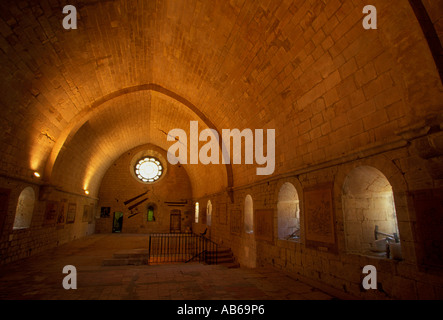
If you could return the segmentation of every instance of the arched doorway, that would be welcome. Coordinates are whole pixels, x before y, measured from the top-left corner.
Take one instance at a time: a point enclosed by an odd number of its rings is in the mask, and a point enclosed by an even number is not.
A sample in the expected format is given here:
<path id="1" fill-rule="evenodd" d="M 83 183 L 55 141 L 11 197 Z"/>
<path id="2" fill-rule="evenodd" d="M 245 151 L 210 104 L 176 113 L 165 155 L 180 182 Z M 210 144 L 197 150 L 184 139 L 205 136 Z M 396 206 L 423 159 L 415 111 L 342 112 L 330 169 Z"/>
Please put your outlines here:
<path id="1" fill-rule="evenodd" d="M 170 215 L 170 233 L 180 233 L 181 231 L 181 211 L 176 209 L 175 210 L 171 210 Z"/>
<path id="2" fill-rule="evenodd" d="M 115 233 L 120 233 L 122 232 L 123 220 L 123 212 L 114 212 L 113 223 L 113 227 L 112 232 Z"/>

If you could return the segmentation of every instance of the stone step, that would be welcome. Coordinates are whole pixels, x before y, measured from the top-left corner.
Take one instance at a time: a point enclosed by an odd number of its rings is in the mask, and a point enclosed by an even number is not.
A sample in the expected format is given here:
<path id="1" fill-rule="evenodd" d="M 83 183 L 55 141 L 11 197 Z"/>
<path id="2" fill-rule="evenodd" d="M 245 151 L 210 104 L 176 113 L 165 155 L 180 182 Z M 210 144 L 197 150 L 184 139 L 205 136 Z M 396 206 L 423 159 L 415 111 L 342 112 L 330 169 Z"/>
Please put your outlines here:
<path id="1" fill-rule="evenodd" d="M 113 253 L 113 258 L 103 260 L 102 263 L 103 266 L 115 266 L 138 265 L 144 265 L 149 263 L 148 258 L 149 250 L 145 249 L 134 249 L 130 250 L 124 250 Z M 238 268 L 239 265 L 234 256 L 230 248 L 223 247 L 216 250 L 206 252 L 205 263 L 211 265 L 215 264 L 222 265 L 228 268 Z M 168 260 L 167 257 L 160 257 L 159 261 L 165 262 Z M 174 256 L 172 253 L 171 257 Z M 155 258 L 152 260 L 155 261 Z"/>
<path id="2" fill-rule="evenodd" d="M 205 262 L 209 264 L 213 264 L 217 263 L 218 264 L 230 262 L 234 262 L 235 260 L 233 256 L 228 256 L 226 257 L 220 257 L 214 258 L 216 257 L 210 258 L 206 257 Z"/>
<path id="3" fill-rule="evenodd" d="M 209 250 L 205 253 L 208 255 L 214 255 L 218 254 L 219 256 L 221 255 L 225 255 L 232 254 L 232 250 L 229 248 L 219 248 L 216 250 Z"/>
<path id="4" fill-rule="evenodd" d="M 231 249 L 227 247 L 220 247 L 216 249 L 218 250 L 211 250 L 206 253 L 206 257 L 205 262 L 208 264 L 215 264 L 224 266 L 228 268 L 239 268 L 240 266 L 238 262 L 236 260 L 233 254 Z"/>
<path id="5" fill-rule="evenodd" d="M 128 259 L 119 259 L 113 258 L 115 259 L 106 259 L 102 261 L 102 265 L 105 266 L 116 266 L 135 265 L 142 265 L 147 264 L 147 258 L 141 259 L 137 259 L 132 258 Z"/>
<path id="6" fill-rule="evenodd" d="M 113 258 L 103 260 L 102 265 L 105 266 L 113 266 L 136 265 L 142 265 L 148 263 L 148 249 L 133 249 L 131 250 L 127 250 L 119 251 L 113 254 Z"/>
<path id="7" fill-rule="evenodd" d="M 233 257 L 233 253 L 231 252 L 222 252 L 217 253 L 211 252 L 213 253 L 207 252 L 206 254 L 206 258 L 213 259 L 217 258 L 216 257 L 220 258 Z"/>
<path id="8" fill-rule="evenodd" d="M 145 253 L 131 252 L 118 252 L 113 254 L 113 257 L 116 259 L 131 259 L 129 258 L 136 259 L 140 259 L 147 258 L 148 254 L 148 250 L 147 249 Z"/>
<path id="9" fill-rule="evenodd" d="M 217 247 L 217 249 L 215 250 L 208 250 L 208 252 L 219 252 L 232 251 L 231 248 L 227 247 Z"/>
<path id="10" fill-rule="evenodd" d="M 237 262 L 232 262 L 230 263 L 223 263 L 219 265 L 226 267 L 227 268 L 240 268 L 240 264 Z"/>

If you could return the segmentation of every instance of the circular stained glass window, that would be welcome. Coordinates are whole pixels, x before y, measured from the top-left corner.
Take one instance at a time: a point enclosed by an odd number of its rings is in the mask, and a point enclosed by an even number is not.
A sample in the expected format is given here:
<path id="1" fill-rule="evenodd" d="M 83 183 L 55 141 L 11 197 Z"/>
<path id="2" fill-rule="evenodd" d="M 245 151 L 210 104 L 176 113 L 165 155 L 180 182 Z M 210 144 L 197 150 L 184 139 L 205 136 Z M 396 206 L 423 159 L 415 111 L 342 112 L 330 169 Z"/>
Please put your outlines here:
<path id="1" fill-rule="evenodd" d="M 161 176 L 163 172 L 163 168 L 159 160 L 155 158 L 150 157 L 146 157 L 138 161 L 135 167 L 135 173 L 138 179 L 145 183 L 154 182 L 158 180 Z"/>

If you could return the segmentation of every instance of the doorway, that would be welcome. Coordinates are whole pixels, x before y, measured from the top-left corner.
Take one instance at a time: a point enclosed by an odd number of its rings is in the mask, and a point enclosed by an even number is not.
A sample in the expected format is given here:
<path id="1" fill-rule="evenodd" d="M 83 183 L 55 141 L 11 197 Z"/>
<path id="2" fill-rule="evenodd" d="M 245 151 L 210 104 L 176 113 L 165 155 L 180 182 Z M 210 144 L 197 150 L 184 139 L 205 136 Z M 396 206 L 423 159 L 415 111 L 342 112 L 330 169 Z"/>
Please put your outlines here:
<path id="1" fill-rule="evenodd" d="M 123 220 L 123 213 L 121 212 L 114 212 L 113 225 L 112 233 L 120 233 L 122 232 Z"/>
<path id="2" fill-rule="evenodd" d="M 171 211 L 170 220 L 170 233 L 180 233 L 181 231 L 181 211 L 179 210 L 173 210 Z"/>

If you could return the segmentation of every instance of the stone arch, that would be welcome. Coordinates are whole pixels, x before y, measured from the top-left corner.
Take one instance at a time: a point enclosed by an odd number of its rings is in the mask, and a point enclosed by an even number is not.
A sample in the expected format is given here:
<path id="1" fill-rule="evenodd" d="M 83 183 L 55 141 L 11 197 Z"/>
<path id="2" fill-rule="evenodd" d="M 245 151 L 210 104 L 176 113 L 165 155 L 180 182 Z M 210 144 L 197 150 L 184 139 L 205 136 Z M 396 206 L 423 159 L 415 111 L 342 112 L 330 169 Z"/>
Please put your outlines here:
<path id="1" fill-rule="evenodd" d="M 297 191 L 294 185 L 290 182 L 285 182 L 279 189 L 277 207 L 277 216 L 278 234 L 278 238 L 282 240 L 299 240 L 301 232 L 300 217 L 300 205 L 299 196 Z"/>
<path id="2" fill-rule="evenodd" d="M 384 175 L 391 185 L 395 203 L 396 214 L 399 233 L 401 236 L 401 253 L 403 260 L 408 261 L 412 263 L 416 263 L 415 246 L 415 241 L 411 225 L 410 208 L 408 204 L 408 186 L 402 172 L 387 156 L 379 155 L 374 156 L 344 164 L 337 169 L 334 181 L 334 205 L 337 213 L 343 213 L 342 188 L 349 173 L 354 169 L 360 166 L 368 166 L 373 167 L 379 171 Z M 337 235 L 340 250 L 347 252 L 346 246 L 346 242 L 344 230 L 344 214 L 336 214 L 336 221 L 338 230 L 342 230 Z"/>
<path id="3" fill-rule="evenodd" d="M 419 24 L 423 32 L 425 38 L 428 44 L 435 63 L 440 76 L 440 80 L 441 80 L 443 84 L 443 64 L 442 45 L 439 38 L 438 34 L 428 12 L 432 8 L 426 8 L 425 4 L 421 1 L 409 1 L 412 8 Z"/>
<path id="4" fill-rule="evenodd" d="M 14 222 L 13 229 L 22 229 L 29 228 L 31 224 L 34 209 L 35 201 L 35 193 L 32 187 L 27 187 L 22 190 L 19 196 L 17 205 L 15 218 Z"/>
<path id="5" fill-rule="evenodd" d="M 199 216 L 200 210 L 200 206 L 199 202 L 195 202 L 195 212 L 194 221 L 195 223 L 199 223 L 199 218 L 200 220 Z"/>
<path id="6" fill-rule="evenodd" d="M 84 123 L 86 123 L 93 113 L 97 111 L 102 105 L 111 100 L 124 95 L 140 91 L 151 91 L 160 93 L 182 104 L 190 110 L 210 128 L 216 130 L 220 137 L 221 133 L 218 129 L 203 112 L 188 100 L 180 95 L 157 84 L 149 83 L 121 89 L 104 96 L 93 103 L 77 114 L 60 135 L 51 151 L 51 152 L 45 166 L 44 179 L 47 183 L 51 182 L 52 175 L 55 163 L 60 152 L 64 144 L 70 135 L 78 131 Z M 225 165 L 226 169 L 227 189 L 231 190 L 233 186 L 233 175 L 232 166 L 230 163 Z M 220 138 L 220 151 L 222 148 L 222 142 Z"/>
<path id="7" fill-rule="evenodd" d="M 377 169 L 371 166 L 358 166 L 350 171 L 346 178 L 342 187 L 342 198 L 346 247 L 347 252 L 385 256 L 389 255 L 389 251 L 387 251 L 387 244 L 391 242 L 399 243 L 399 234 L 395 203 L 394 197 L 391 184 L 383 173 Z"/>
<path id="8" fill-rule="evenodd" d="M 253 221 L 254 217 L 253 212 L 253 200 L 251 195 L 247 194 L 245 197 L 244 206 L 244 229 L 246 233 L 251 234 L 252 234 L 254 229 Z"/>
<path id="9" fill-rule="evenodd" d="M 213 225 L 212 224 L 212 204 L 211 200 L 208 200 L 206 208 L 206 224 L 209 226 Z"/>
<path id="10" fill-rule="evenodd" d="M 298 178 L 294 176 L 280 178 L 275 187 L 274 194 L 275 204 L 274 202 L 275 214 L 274 233 L 278 239 L 280 239 L 279 232 L 279 212 L 278 208 L 279 198 L 279 194 L 282 187 L 287 183 L 289 183 L 295 187 L 298 197 L 299 216 L 300 222 L 300 239 L 296 240 L 301 242 L 303 237 L 304 231 L 304 219 L 303 212 L 304 208 L 303 197 L 303 187 Z"/>

